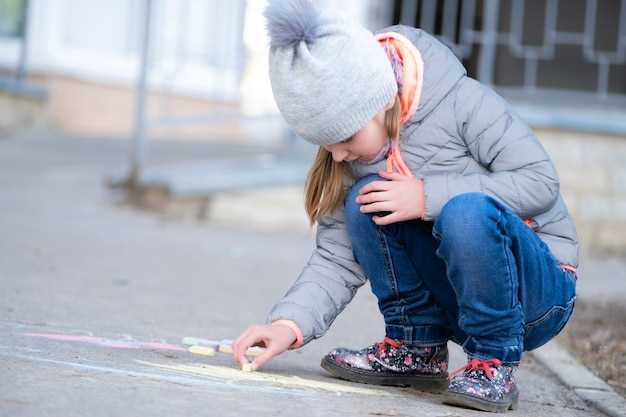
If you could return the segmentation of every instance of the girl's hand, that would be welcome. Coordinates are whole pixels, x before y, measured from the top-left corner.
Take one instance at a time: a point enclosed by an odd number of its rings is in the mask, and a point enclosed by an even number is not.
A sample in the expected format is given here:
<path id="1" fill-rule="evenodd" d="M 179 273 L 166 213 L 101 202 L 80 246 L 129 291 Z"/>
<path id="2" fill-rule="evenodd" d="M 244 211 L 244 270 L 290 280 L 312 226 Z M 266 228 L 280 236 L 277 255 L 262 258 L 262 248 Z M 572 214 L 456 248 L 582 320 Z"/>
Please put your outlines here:
<path id="1" fill-rule="evenodd" d="M 361 209 L 362 213 L 386 211 L 393 213 L 383 216 L 372 216 L 373 221 L 378 225 L 386 225 L 395 222 L 422 218 L 424 211 L 424 201 L 425 199 L 422 179 L 418 179 L 413 176 L 407 176 L 397 173 L 389 173 L 383 170 L 379 170 L 379 175 L 391 181 L 373 181 L 367 184 L 359 190 L 358 203 L 362 204 Z"/>
<path id="2" fill-rule="evenodd" d="M 241 365 L 249 363 L 245 355 L 248 348 L 255 346 L 264 347 L 266 350 L 252 361 L 252 369 L 256 370 L 272 358 L 288 349 L 297 339 L 294 331 L 284 325 L 275 324 L 271 325 L 253 325 L 247 328 L 232 344 L 234 359 Z"/>

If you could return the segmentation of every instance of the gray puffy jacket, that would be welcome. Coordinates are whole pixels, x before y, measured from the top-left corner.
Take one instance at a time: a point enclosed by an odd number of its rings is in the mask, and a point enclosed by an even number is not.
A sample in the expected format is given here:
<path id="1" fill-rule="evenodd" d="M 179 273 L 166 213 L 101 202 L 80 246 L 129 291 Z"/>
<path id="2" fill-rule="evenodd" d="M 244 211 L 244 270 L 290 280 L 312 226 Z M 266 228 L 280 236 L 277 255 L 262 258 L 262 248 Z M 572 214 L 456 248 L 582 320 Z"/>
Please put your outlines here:
<path id="1" fill-rule="evenodd" d="M 531 217 L 536 221 L 533 228 L 559 261 L 578 267 L 578 243 L 576 229 L 559 190 L 559 179 L 553 163 L 543 147 L 531 130 L 512 109 L 507 102 L 491 89 L 468 77 L 464 68 L 448 47 L 424 31 L 409 26 L 397 25 L 376 32 L 397 32 L 410 39 L 420 52 L 424 63 L 424 74 L 421 99 L 416 112 L 400 131 L 401 156 L 416 177 L 423 179 L 425 195 L 425 220 L 434 221 L 447 201 L 459 193 L 479 191 L 501 200 L 524 219 Z M 302 272 L 280 301 L 273 306 L 266 319 L 267 324 L 281 318 L 293 320 L 301 329 L 305 344 L 324 335 L 336 317 L 353 298 L 357 290 L 368 280 L 361 267 L 354 259 L 341 208 L 331 215 L 322 217 L 317 223 L 316 246 Z M 385 169 L 385 159 L 372 165 L 350 162 L 355 179 Z"/>

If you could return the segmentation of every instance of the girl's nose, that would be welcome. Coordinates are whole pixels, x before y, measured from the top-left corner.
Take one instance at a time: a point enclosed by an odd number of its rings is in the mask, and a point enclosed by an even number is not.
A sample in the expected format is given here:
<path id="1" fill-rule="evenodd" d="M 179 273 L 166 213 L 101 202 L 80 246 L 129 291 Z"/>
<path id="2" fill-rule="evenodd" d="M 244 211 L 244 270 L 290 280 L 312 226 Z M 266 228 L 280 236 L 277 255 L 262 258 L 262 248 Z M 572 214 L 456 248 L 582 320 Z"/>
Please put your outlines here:
<path id="1" fill-rule="evenodd" d="M 346 150 L 342 150 L 341 147 L 336 144 L 331 144 L 333 145 L 324 145 L 325 149 L 332 154 L 333 160 L 337 162 L 341 162 L 347 157 L 348 153 Z"/>

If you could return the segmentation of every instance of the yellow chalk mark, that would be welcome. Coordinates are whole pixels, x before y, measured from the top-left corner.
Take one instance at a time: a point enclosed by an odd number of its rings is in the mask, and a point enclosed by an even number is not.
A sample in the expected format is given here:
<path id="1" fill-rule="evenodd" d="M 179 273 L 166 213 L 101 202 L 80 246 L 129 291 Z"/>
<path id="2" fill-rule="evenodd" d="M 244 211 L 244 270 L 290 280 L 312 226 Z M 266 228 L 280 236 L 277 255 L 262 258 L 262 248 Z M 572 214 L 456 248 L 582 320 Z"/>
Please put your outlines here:
<path id="1" fill-rule="evenodd" d="M 215 349 L 211 347 L 197 346 L 195 345 L 188 348 L 189 352 L 202 355 L 209 356 L 214 356 L 215 354 Z"/>
<path id="2" fill-rule="evenodd" d="M 196 365 L 170 365 L 153 363 L 140 360 L 135 360 L 139 363 L 146 365 L 168 370 L 223 379 L 232 381 L 261 382 L 280 385 L 288 387 L 293 387 L 322 390 L 337 393 L 344 393 L 370 395 L 385 396 L 395 396 L 395 394 L 382 390 L 367 388 L 363 388 L 345 384 L 334 383 L 302 378 L 297 376 L 286 376 L 266 373 L 260 371 L 250 372 L 246 372 L 233 368 L 203 364 L 198 366 Z"/>

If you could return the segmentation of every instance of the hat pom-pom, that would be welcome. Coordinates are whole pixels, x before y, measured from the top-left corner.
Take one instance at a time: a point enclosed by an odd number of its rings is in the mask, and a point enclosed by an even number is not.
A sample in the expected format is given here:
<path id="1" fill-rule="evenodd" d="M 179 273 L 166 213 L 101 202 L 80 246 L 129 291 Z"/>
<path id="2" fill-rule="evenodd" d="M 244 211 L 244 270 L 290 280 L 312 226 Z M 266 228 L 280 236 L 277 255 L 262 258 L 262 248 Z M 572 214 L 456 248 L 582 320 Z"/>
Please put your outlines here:
<path id="1" fill-rule="evenodd" d="M 319 12 L 310 0 L 270 0 L 268 5 L 264 12 L 267 22 L 266 26 L 270 37 L 270 43 L 272 47 L 285 47 L 301 41 L 309 43 L 314 41 L 319 35 L 319 30 L 321 22 L 321 17 Z"/>

